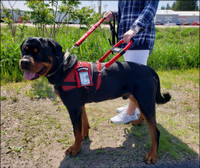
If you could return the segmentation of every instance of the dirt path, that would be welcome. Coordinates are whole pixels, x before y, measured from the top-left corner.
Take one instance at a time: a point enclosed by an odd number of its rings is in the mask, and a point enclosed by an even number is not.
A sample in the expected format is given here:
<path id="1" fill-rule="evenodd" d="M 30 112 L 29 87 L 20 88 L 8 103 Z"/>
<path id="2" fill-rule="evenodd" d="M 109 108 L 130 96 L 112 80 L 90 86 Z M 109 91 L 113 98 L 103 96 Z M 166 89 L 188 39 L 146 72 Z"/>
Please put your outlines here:
<path id="1" fill-rule="evenodd" d="M 58 167 L 63 168 L 77 168 L 81 167 L 94 168 L 99 167 L 104 168 L 127 167 L 167 167 L 190 167 L 194 168 L 199 167 L 199 163 L 197 159 L 199 154 L 199 133 L 198 129 L 199 121 L 197 120 L 199 116 L 198 111 L 198 96 L 195 94 L 199 91 L 197 86 L 190 83 L 183 88 L 176 84 L 171 89 L 167 89 L 173 96 L 172 101 L 165 105 L 157 107 L 157 114 L 158 126 L 161 132 L 160 144 L 158 160 L 157 164 L 151 166 L 147 166 L 143 161 L 144 156 L 149 151 L 151 141 L 148 128 L 145 123 L 141 126 L 121 125 L 115 125 L 110 122 L 110 118 L 116 114 L 116 108 L 129 102 L 121 99 L 112 100 L 99 103 L 92 103 L 87 105 L 86 108 L 91 127 L 90 132 L 90 139 L 84 141 L 81 151 L 76 157 L 70 157 L 64 155 L 65 150 L 73 143 L 74 139 L 71 122 L 67 111 L 61 102 L 57 98 L 53 96 L 42 99 L 38 99 L 34 98 L 34 91 L 32 91 L 33 83 L 20 83 L 18 84 L 8 84 L 1 87 L 1 167 L 4 168 L 48 168 L 54 168 Z M 47 92 L 51 95 L 52 90 L 47 88 Z M 47 87 L 44 84 L 43 88 Z"/>

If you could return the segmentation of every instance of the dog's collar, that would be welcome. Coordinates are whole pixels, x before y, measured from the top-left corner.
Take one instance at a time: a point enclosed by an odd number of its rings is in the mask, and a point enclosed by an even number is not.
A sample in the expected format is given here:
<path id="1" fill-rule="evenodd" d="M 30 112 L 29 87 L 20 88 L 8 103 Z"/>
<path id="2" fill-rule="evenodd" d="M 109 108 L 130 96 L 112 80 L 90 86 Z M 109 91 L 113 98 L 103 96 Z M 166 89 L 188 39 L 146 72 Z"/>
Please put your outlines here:
<path id="1" fill-rule="evenodd" d="M 67 59 L 69 55 L 69 54 L 67 51 L 64 55 L 63 61 L 61 62 L 59 66 L 55 71 L 51 73 L 46 75 L 46 77 L 49 77 L 47 78 L 51 77 L 56 73 L 57 73 Z"/>
<path id="2" fill-rule="evenodd" d="M 48 78 L 53 76 L 57 71 L 58 73 L 58 71 L 62 66 L 64 62 L 64 59 L 57 69 L 56 71 L 55 69 L 55 71 L 51 73 L 46 75 L 47 78 L 48 76 Z"/>
<path id="3" fill-rule="evenodd" d="M 67 75 L 74 67 L 77 63 L 77 59 L 76 55 L 71 55 L 65 54 L 65 55 L 64 57 L 64 53 L 60 58 L 60 59 L 57 64 L 56 67 L 58 67 L 54 70 L 56 71 L 51 72 L 48 74 L 46 76 L 49 82 L 55 86 L 55 85 L 59 86 L 61 85 L 63 80 Z"/>

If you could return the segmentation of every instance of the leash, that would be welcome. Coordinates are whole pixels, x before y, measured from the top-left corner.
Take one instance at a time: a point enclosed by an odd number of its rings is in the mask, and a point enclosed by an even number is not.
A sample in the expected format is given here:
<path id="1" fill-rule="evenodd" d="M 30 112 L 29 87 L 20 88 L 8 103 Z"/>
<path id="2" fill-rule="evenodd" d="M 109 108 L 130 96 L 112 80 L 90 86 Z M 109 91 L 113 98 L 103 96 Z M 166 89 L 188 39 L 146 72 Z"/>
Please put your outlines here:
<path id="1" fill-rule="evenodd" d="M 111 11 L 113 16 L 113 25 L 111 21 L 109 22 L 110 28 L 110 35 L 108 39 L 111 46 L 114 46 L 115 44 L 115 38 L 117 38 L 117 34 L 115 30 L 115 16 L 114 12 Z M 112 40 L 111 38 L 112 36 Z"/>
<path id="2" fill-rule="evenodd" d="M 75 43 L 71 49 L 70 49 L 66 51 L 70 53 L 73 49 L 77 47 L 81 44 L 82 44 L 85 39 L 98 27 L 102 24 L 100 23 L 104 23 L 102 22 L 107 18 L 101 18 L 98 22 L 89 29 L 79 40 Z"/>
<path id="3" fill-rule="evenodd" d="M 115 38 L 117 35 L 116 31 L 115 30 L 115 16 L 113 12 L 112 11 L 113 19 L 113 26 L 110 20 L 110 23 L 109 21 L 110 27 L 110 32 L 111 34 L 108 40 L 109 40 L 110 44 L 112 47 L 104 56 L 97 61 L 97 63 L 101 63 L 112 51 L 112 53 L 117 52 L 118 54 L 112 58 L 109 62 L 107 62 L 103 68 L 100 72 L 101 72 L 109 67 L 121 56 L 129 49 L 132 44 L 134 44 L 132 38 L 129 42 L 123 49 L 117 47 L 123 43 L 124 43 L 123 39 L 121 40 L 116 44 L 115 43 Z M 83 43 L 83 42 L 95 29 L 101 25 L 106 18 L 102 18 L 94 25 L 75 43 L 71 49 L 67 50 L 65 54 L 65 58 L 69 56 L 70 52 L 75 48 L 79 46 L 79 45 Z M 110 38 L 112 35 L 112 43 Z"/>
<path id="4" fill-rule="evenodd" d="M 85 39 L 95 30 L 96 30 L 96 28 L 100 26 L 106 18 L 102 18 L 94 25 L 79 39 L 72 47 L 73 48 L 68 49 L 66 52 L 70 53 L 73 49 L 77 47 L 81 44 L 82 44 Z M 110 29 L 110 35 L 108 39 L 111 46 L 114 46 L 115 44 L 115 37 L 117 37 L 117 34 L 115 30 L 115 15 L 112 11 L 113 19 L 114 17 L 113 21 L 113 25 L 110 20 L 110 23 L 109 21 Z M 112 38 L 112 43 L 111 40 L 111 36 Z"/>

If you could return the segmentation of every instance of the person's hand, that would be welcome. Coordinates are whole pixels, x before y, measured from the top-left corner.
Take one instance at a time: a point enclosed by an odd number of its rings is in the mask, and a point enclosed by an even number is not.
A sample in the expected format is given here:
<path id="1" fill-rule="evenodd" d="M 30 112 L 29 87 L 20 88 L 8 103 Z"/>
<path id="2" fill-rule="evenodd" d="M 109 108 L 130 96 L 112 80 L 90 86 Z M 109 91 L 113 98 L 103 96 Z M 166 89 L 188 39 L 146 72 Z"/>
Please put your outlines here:
<path id="1" fill-rule="evenodd" d="M 129 43 L 129 42 L 133 36 L 134 37 L 137 33 L 136 30 L 131 29 L 129 30 L 123 35 L 123 39 L 124 43 Z"/>
<path id="2" fill-rule="evenodd" d="M 114 19 L 113 16 L 112 12 L 110 11 L 109 11 L 105 13 L 103 17 L 106 18 L 105 21 L 108 22 Z"/>

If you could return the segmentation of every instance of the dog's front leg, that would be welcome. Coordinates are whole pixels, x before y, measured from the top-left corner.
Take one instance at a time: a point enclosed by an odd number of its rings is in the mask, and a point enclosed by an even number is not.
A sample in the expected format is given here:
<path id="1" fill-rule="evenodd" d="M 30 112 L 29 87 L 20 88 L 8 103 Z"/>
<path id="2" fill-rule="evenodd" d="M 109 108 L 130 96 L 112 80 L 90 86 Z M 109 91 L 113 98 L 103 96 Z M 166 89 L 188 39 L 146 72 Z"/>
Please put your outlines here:
<path id="1" fill-rule="evenodd" d="M 86 138 L 90 137 L 89 136 L 89 128 L 90 128 L 87 116 L 85 108 L 85 106 L 82 106 L 82 113 L 81 117 L 82 127 L 81 136 L 82 134 L 83 139 Z"/>
<path id="2" fill-rule="evenodd" d="M 81 121 L 82 108 L 80 107 L 81 108 L 70 110 L 69 111 L 70 117 L 73 125 L 74 135 L 75 136 L 75 140 L 74 144 L 67 149 L 66 152 L 67 155 L 73 155 L 73 156 L 77 154 L 80 151 L 82 142 L 83 140 L 83 136 L 82 138 L 81 132 L 82 128 Z"/>

